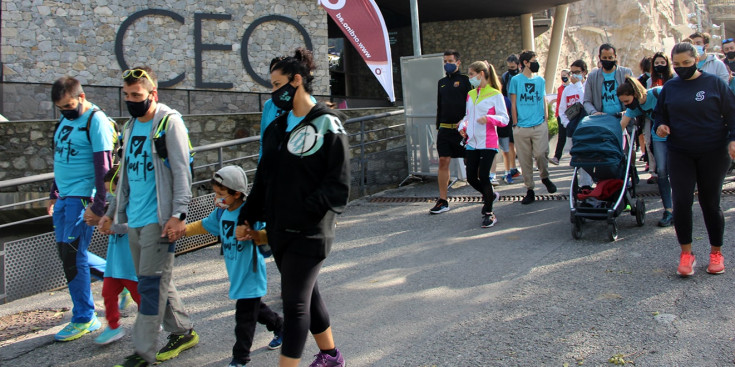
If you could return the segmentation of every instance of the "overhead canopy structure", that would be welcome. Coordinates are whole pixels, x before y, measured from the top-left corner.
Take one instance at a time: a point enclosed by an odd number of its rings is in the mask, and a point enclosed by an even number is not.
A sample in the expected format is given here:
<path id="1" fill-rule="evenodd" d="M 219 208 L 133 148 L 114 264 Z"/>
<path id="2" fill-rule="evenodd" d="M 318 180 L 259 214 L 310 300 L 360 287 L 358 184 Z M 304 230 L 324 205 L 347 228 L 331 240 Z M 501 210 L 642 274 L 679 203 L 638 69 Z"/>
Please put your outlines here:
<path id="1" fill-rule="evenodd" d="M 418 12 L 421 18 L 421 22 L 428 22 L 471 19 L 517 16 L 524 14 L 534 13 L 560 5 L 572 3 L 579 0 L 519 0 L 515 1 L 501 0 L 454 0 L 450 1 L 442 0 L 418 0 Z M 410 22 L 410 1 L 382 0 L 375 0 L 384 13 L 388 10 Z"/>

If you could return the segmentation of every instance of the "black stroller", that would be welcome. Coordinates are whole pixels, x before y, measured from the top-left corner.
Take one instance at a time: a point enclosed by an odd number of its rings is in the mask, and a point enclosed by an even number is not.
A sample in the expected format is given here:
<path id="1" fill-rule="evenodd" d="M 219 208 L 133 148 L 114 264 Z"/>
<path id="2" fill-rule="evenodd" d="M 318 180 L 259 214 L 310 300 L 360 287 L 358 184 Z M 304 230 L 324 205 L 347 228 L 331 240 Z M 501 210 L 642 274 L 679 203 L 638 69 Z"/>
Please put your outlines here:
<path id="1" fill-rule="evenodd" d="M 636 198 L 636 186 L 638 178 L 635 166 L 635 154 L 631 137 L 635 137 L 635 125 L 631 124 L 631 131 L 622 132 L 619 118 L 608 115 L 588 116 L 581 120 L 572 137 L 571 164 L 574 168 L 574 174 L 570 188 L 569 200 L 571 213 L 572 235 L 574 239 L 581 239 L 583 232 L 582 227 L 586 220 L 606 220 L 609 228 L 608 237 L 613 242 L 618 238 L 617 218 L 629 204 L 631 213 L 636 218 L 637 226 L 643 226 L 645 222 L 645 203 L 642 198 Z M 627 136 L 626 146 L 623 145 L 623 133 Z"/>

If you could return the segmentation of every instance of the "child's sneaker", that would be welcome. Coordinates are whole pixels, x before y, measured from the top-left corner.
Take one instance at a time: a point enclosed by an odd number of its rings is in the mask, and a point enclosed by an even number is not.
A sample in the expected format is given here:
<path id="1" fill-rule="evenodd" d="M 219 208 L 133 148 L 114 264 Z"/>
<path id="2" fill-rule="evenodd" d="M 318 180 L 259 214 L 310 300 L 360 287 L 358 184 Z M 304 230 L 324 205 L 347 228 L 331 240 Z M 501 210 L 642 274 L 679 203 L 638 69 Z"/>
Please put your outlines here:
<path id="1" fill-rule="evenodd" d="M 125 335 L 124 327 L 120 326 L 116 329 L 111 329 L 108 325 L 101 334 L 93 341 L 97 344 L 104 345 L 111 343 L 120 339 Z"/>
<path id="2" fill-rule="evenodd" d="M 123 288 L 123 290 L 121 293 L 120 297 L 119 310 L 123 310 L 129 306 L 132 301 L 132 296 L 131 298 L 130 292 L 127 288 Z"/>
<path id="3" fill-rule="evenodd" d="M 339 350 L 335 348 L 336 355 L 333 357 L 326 353 L 320 351 L 316 356 L 315 360 L 311 363 L 309 367 L 344 367 L 345 363 L 344 359 Z"/>
<path id="4" fill-rule="evenodd" d="M 274 336 L 272 340 L 270 342 L 267 347 L 268 349 L 273 350 L 277 349 L 281 347 L 283 342 L 283 331 L 279 331 L 281 332 L 274 332 Z"/>
<path id="5" fill-rule="evenodd" d="M 233 358 L 230 362 L 227 367 L 245 367 L 246 365 L 246 363 L 242 363 Z"/>
<path id="6" fill-rule="evenodd" d="M 193 347 L 199 343 L 199 335 L 192 329 L 187 334 L 181 335 L 170 334 L 168 337 L 168 342 L 156 355 L 156 359 L 159 361 L 165 361 L 176 357 L 183 351 Z"/>
<path id="7" fill-rule="evenodd" d="M 86 323 L 75 323 L 71 322 L 54 336 L 56 341 L 71 341 L 79 338 L 88 333 L 96 330 L 100 328 L 101 324 L 96 315 L 93 315 L 92 319 Z"/>

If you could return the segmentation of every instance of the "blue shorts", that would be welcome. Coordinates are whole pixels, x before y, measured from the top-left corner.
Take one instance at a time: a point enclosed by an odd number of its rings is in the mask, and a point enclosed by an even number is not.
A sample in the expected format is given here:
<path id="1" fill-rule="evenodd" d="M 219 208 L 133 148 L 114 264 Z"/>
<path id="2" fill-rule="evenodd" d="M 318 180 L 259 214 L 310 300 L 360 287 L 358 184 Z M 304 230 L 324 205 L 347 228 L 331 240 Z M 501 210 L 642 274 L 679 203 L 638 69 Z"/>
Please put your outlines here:
<path id="1" fill-rule="evenodd" d="M 498 146 L 500 151 L 505 152 L 509 152 L 510 137 L 499 137 L 498 140 Z"/>

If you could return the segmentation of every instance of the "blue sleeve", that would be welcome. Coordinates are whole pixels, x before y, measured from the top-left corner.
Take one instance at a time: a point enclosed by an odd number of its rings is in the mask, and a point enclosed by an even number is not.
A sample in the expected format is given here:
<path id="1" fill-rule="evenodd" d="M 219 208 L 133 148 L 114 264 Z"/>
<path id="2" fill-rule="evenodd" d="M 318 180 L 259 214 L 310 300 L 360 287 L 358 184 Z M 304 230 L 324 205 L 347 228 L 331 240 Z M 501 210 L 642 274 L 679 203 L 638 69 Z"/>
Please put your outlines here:
<path id="1" fill-rule="evenodd" d="M 90 123 L 90 138 L 93 152 L 111 151 L 113 147 L 113 142 L 114 130 L 107 117 L 103 111 L 97 111 L 93 116 L 92 120 Z"/>
<path id="2" fill-rule="evenodd" d="M 640 109 L 636 108 L 636 109 L 627 108 L 625 113 L 625 117 L 626 116 L 630 118 L 635 118 L 641 115 L 641 113 Z"/>
<path id="3" fill-rule="evenodd" d="M 266 228 L 266 224 L 267 223 L 258 221 L 258 223 L 257 221 L 253 227 L 254 230 L 261 230 Z"/>
<path id="4" fill-rule="evenodd" d="M 508 94 L 518 94 L 517 91 L 518 87 L 517 87 L 519 79 L 514 77 L 510 80 L 510 84 L 508 88 Z"/>
<path id="5" fill-rule="evenodd" d="M 215 209 L 210 215 L 202 220 L 202 225 L 205 230 L 211 234 L 215 236 L 220 236 L 220 227 L 219 220 L 217 214 L 218 209 Z"/>
<path id="6" fill-rule="evenodd" d="M 662 88 L 658 97 L 655 109 L 654 108 L 653 116 L 655 116 L 655 124 L 653 127 L 653 131 L 656 131 L 660 125 L 668 125 L 668 112 L 665 104 L 666 88 Z"/>

